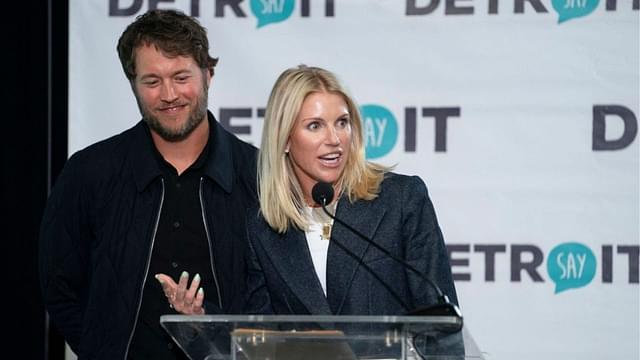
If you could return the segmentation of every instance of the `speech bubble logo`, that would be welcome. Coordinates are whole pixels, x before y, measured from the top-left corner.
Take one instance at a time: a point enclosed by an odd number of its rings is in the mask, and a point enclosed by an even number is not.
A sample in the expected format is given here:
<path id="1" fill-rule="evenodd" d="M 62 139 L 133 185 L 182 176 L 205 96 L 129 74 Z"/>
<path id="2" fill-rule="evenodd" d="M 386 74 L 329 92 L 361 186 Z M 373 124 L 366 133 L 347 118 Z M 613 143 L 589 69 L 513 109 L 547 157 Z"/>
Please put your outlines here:
<path id="1" fill-rule="evenodd" d="M 396 143 L 398 132 L 398 124 L 393 114 L 386 108 L 382 106 L 373 104 L 368 104 L 360 106 L 363 122 L 363 132 L 365 144 L 365 153 L 367 159 L 373 159 L 381 157 L 387 154 L 392 150 Z"/>
<path id="2" fill-rule="evenodd" d="M 257 28 L 273 23 L 281 22 L 289 18 L 293 12 L 295 0 L 250 0 L 250 8 L 253 14 L 258 20 Z"/>
<path id="3" fill-rule="evenodd" d="M 571 19 L 586 16 L 593 12 L 598 5 L 599 0 L 552 0 L 552 5 L 555 10 L 559 14 L 558 23 L 562 23 Z"/>
<path id="4" fill-rule="evenodd" d="M 550 253 L 547 259 L 547 270 L 550 277 L 556 285 L 554 294 L 557 294 L 563 291 L 585 286 L 593 280 L 596 270 L 596 259 L 590 248 L 581 243 L 564 243 L 556 246 Z"/>

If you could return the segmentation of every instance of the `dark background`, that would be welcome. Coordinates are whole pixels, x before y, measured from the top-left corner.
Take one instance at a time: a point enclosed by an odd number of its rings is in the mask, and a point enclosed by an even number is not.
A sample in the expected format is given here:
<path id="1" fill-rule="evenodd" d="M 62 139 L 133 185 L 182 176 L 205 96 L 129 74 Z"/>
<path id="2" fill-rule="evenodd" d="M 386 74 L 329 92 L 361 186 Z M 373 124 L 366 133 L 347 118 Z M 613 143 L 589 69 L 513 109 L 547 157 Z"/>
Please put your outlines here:
<path id="1" fill-rule="evenodd" d="M 22 0 L 3 3 L 3 26 L 2 67 L 5 75 L 1 82 L 3 99 L 9 99 L 4 104 L 10 111 L 3 116 L 2 147 L 2 243 L 6 269 L 2 291 L 3 314 L 8 318 L 3 333 L 8 335 L 3 341 L 4 355 L 17 354 L 16 359 L 64 359 L 64 340 L 53 330 L 48 328 L 46 313 L 43 307 L 38 278 L 38 237 L 40 222 L 50 185 L 60 171 L 67 157 L 68 0 Z"/>

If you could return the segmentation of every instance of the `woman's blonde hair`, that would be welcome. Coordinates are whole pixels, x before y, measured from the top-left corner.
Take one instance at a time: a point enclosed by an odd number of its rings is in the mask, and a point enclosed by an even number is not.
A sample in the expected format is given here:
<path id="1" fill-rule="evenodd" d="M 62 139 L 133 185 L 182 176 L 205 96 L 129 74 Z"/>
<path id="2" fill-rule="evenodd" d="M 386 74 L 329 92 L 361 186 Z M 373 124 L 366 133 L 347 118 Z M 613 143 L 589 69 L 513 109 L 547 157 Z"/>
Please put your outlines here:
<path id="1" fill-rule="evenodd" d="M 258 165 L 258 187 L 260 210 L 267 223 L 279 233 L 285 233 L 290 225 L 303 230 L 307 229 L 308 223 L 301 211 L 305 205 L 302 190 L 285 150 L 298 114 L 306 97 L 313 92 L 325 92 L 340 95 L 344 100 L 349 110 L 352 135 L 349 154 L 343 173 L 338 181 L 341 186 L 340 192 L 347 195 L 351 202 L 361 199 L 370 200 L 377 197 L 381 181 L 389 168 L 366 161 L 364 143 L 362 132 L 362 120 L 358 107 L 339 82 L 334 74 L 321 68 L 302 65 L 285 70 L 278 78 L 271 92 L 266 109 Z"/>

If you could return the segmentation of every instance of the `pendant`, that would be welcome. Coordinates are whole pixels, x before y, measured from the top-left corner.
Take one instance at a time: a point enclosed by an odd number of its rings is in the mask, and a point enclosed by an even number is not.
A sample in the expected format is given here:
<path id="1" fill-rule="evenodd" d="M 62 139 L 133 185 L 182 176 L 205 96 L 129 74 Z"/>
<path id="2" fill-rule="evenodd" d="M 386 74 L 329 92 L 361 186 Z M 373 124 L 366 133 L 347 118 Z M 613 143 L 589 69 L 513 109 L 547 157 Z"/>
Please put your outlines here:
<path id="1" fill-rule="evenodd" d="M 328 240 L 330 239 L 331 229 L 331 224 L 329 223 L 324 223 L 322 229 L 322 239 L 324 240 Z"/>

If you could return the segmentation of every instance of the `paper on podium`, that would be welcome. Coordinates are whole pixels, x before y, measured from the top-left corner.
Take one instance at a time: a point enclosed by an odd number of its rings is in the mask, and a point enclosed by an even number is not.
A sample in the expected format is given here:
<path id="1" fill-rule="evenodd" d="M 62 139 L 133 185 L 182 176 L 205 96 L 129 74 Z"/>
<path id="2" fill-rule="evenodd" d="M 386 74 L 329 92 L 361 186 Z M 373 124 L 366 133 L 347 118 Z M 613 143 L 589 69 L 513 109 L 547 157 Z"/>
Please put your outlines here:
<path id="1" fill-rule="evenodd" d="M 285 331 L 243 328 L 237 328 L 231 334 L 237 351 L 248 360 L 264 360 L 268 359 L 289 360 L 297 359 L 316 360 L 334 359 L 341 360 L 356 360 L 356 356 L 344 337 L 344 333 L 337 330 L 325 330 Z"/>

